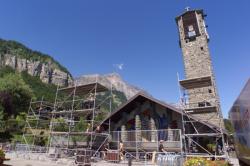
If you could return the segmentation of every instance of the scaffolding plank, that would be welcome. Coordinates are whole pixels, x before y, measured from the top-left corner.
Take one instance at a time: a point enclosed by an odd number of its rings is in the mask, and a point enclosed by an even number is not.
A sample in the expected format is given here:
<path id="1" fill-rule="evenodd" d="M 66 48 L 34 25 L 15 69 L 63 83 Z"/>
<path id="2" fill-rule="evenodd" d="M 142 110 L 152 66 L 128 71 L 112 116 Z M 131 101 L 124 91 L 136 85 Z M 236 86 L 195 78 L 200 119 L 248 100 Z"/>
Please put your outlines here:
<path id="1" fill-rule="evenodd" d="M 75 110 L 73 111 L 69 110 L 57 111 L 53 111 L 50 113 L 55 114 L 72 114 L 70 113 L 75 114 L 86 114 L 90 113 L 95 109 L 84 109 L 80 110 Z"/>
<path id="2" fill-rule="evenodd" d="M 186 89 L 190 89 L 199 88 L 210 86 L 212 85 L 212 81 L 211 76 L 204 76 L 206 77 L 201 77 L 189 79 L 181 80 L 179 82 L 182 87 Z"/>
<path id="3" fill-rule="evenodd" d="M 208 137 L 212 137 L 219 136 L 222 134 L 218 132 L 219 133 L 200 133 L 188 134 L 184 134 L 185 136 L 190 137 L 205 137 L 203 136 Z"/>
<path id="4" fill-rule="evenodd" d="M 186 153 L 185 156 L 188 157 L 206 157 L 204 158 L 209 157 L 224 158 L 227 158 L 226 155 L 213 155 L 205 153 Z"/>
<path id="5" fill-rule="evenodd" d="M 54 131 L 50 133 L 53 135 L 73 135 L 71 136 L 77 135 L 88 136 L 92 135 L 99 136 L 108 136 L 108 134 L 104 133 L 89 132 L 58 132 Z"/>

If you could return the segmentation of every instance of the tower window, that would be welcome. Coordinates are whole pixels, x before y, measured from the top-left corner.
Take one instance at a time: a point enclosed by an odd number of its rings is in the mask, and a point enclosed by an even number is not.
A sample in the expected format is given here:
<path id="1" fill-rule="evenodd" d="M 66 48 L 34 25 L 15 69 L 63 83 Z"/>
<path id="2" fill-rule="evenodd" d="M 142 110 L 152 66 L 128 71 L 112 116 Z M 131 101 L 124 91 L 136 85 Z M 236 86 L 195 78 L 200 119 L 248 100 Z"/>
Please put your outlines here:
<path id="1" fill-rule="evenodd" d="M 195 33 L 193 25 L 189 25 L 188 28 L 188 37 L 192 37 L 196 36 L 196 33 Z"/>
<path id="2" fill-rule="evenodd" d="M 203 47 L 200 47 L 201 50 L 203 50 Z"/>
<path id="3" fill-rule="evenodd" d="M 209 91 L 207 92 L 212 93 L 212 90 L 210 89 L 207 90 Z"/>

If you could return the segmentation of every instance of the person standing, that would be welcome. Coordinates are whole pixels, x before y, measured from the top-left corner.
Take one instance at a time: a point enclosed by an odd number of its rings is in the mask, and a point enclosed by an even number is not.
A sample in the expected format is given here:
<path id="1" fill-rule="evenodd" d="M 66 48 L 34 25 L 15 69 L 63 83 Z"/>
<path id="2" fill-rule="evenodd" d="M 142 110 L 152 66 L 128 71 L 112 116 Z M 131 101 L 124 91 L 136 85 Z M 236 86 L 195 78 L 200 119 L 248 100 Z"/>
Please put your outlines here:
<path id="1" fill-rule="evenodd" d="M 120 141 L 119 146 L 119 151 L 121 160 L 124 160 L 125 152 L 124 145 L 122 141 Z"/>

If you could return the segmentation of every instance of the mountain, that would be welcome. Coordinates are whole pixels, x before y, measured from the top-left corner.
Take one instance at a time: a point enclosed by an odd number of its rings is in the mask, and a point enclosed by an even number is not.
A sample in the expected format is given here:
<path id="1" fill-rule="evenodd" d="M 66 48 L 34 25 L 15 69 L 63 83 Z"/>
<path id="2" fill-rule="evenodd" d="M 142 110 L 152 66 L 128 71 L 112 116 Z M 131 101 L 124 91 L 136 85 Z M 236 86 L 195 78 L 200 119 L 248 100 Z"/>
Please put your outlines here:
<path id="1" fill-rule="evenodd" d="M 75 83 L 78 85 L 90 83 L 95 82 L 96 80 L 100 83 L 106 86 L 106 87 L 110 87 L 112 83 L 113 88 L 117 91 L 122 92 L 124 93 L 127 99 L 129 99 L 137 93 L 141 91 L 145 92 L 145 91 L 135 86 L 129 84 L 123 80 L 119 74 L 115 73 L 111 73 L 111 74 L 100 75 L 98 74 L 88 75 L 84 75 L 77 78 L 75 78 Z"/>
<path id="2" fill-rule="evenodd" d="M 0 141 L 21 141 L 21 136 L 25 126 L 25 116 L 26 116 L 30 101 L 39 101 L 43 100 L 53 104 L 57 88 L 56 84 L 65 87 L 74 83 L 74 79 L 68 70 L 50 56 L 30 49 L 22 44 L 15 41 L 9 41 L 0 39 Z M 110 108 L 109 101 L 105 102 L 102 109 L 103 113 L 109 113 L 111 107 L 113 111 L 142 89 L 140 89 L 127 83 L 116 73 L 111 74 L 103 75 L 89 75 L 76 78 L 76 84 L 82 84 L 91 83 L 96 81 L 108 87 L 112 84 L 113 86 L 112 104 Z M 104 92 L 99 94 L 98 99 L 102 101 L 106 100 L 110 94 L 109 92 Z M 101 114 L 96 118 L 101 121 L 104 117 L 105 114 Z"/>
<path id="3" fill-rule="evenodd" d="M 114 107 L 117 107 L 133 96 L 140 91 L 144 91 L 139 88 L 129 84 L 123 80 L 119 74 L 115 73 L 108 74 L 104 75 L 95 74 L 91 75 L 84 75 L 80 77 L 74 79 L 68 70 L 58 62 L 50 56 L 40 52 L 34 51 L 30 49 L 24 45 L 18 42 L 10 40 L 6 40 L 0 39 L 0 75 L 4 75 L 8 73 L 16 74 L 15 72 L 19 73 L 21 78 L 30 87 L 34 94 L 35 98 L 39 98 L 43 96 L 46 100 L 53 101 L 54 94 L 56 89 L 55 85 L 65 86 L 72 85 L 74 81 L 77 85 L 91 83 L 96 81 L 97 78 L 98 82 L 108 87 L 113 86 L 113 93 L 115 97 L 115 103 Z"/>
<path id="4" fill-rule="evenodd" d="M 38 51 L 34 51 L 28 48 L 22 44 L 15 41 L 7 40 L 0 39 L 0 68 L 2 68 L 6 66 L 8 66 L 17 71 L 20 72 L 26 71 L 29 75 L 38 77 L 40 78 L 42 82 L 52 84 L 63 86 L 66 86 L 72 82 L 72 77 L 69 71 L 59 63 L 50 56 L 39 52 Z"/>

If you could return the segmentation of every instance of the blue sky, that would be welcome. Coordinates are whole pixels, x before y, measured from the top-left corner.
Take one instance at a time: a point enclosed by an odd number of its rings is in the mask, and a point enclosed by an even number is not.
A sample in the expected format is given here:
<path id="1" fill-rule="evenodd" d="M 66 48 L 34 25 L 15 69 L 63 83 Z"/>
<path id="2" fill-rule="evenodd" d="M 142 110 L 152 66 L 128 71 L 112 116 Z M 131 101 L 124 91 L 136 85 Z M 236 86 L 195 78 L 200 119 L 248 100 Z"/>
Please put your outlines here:
<path id="1" fill-rule="evenodd" d="M 209 45 L 216 77 L 223 112 L 224 116 L 227 116 L 228 111 L 249 77 L 250 73 L 250 1 L 246 0 L 237 1 L 219 0 L 192 0 L 105 0 L 22 0 L 0 0 L 0 38 L 15 40 L 21 42 L 31 48 L 51 55 L 62 64 L 68 68 L 71 73 L 75 76 L 98 73 L 103 74 L 113 72 L 117 72 L 128 82 L 146 90 L 158 99 L 173 103 L 178 102 L 179 96 L 176 73 L 179 72 L 182 78 L 184 78 L 182 56 L 181 51 L 178 45 L 178 36 L 176 24 L 174 18 L 182 12 L 187 5 L 193 9 L 200 8 L 204 9 L 207 15 L 208 32 L 210 36 L 210 41 Z M 119 64 L 123 64 L 122 70 L 118 69 Z"/>

